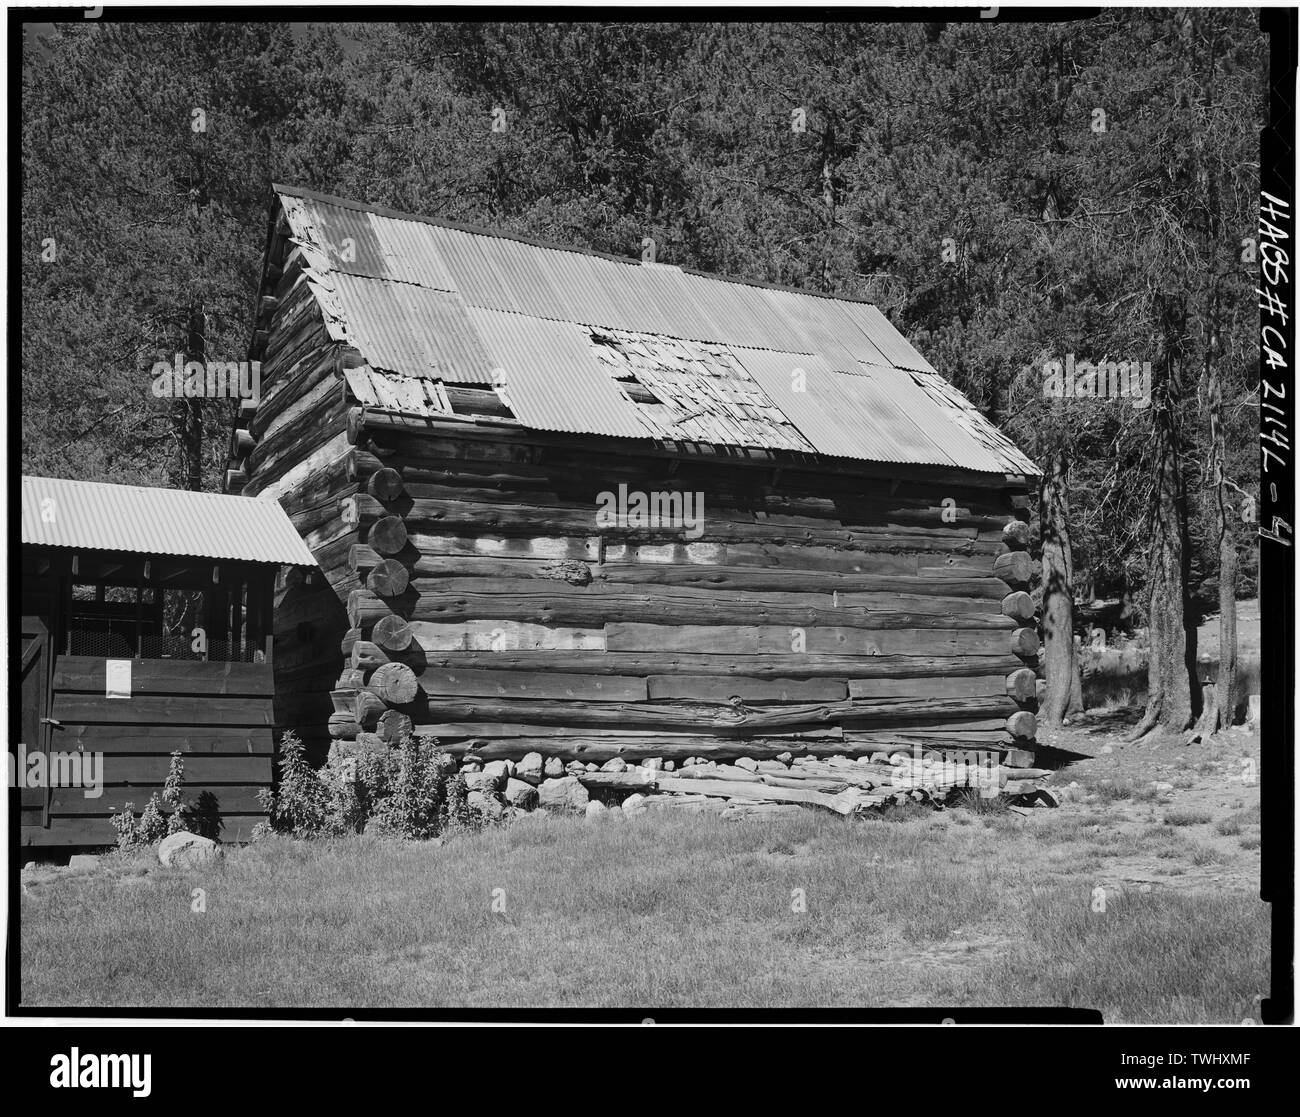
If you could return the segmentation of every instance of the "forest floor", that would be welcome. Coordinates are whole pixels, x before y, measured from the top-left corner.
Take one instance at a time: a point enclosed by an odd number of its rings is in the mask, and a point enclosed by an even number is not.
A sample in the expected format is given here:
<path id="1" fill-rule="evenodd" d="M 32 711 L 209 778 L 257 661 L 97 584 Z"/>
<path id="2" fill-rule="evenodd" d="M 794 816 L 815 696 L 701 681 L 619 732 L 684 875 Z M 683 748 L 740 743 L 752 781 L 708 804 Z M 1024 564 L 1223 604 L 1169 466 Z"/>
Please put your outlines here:
<path id="1" fill-rule="evenodd" d="M 1110 711 L 1082 719 L 1044 743 L 1086 756 L 1052 775 L 1063 804 L 1022 815 L 981 805 L 935 811 L 914 807 L 869 820 L 818 813 L 775 821 L 726 822 L 698 814 L 597 822 L 532 815 L 509 827 L 423 845 L 368 838 L 311 842 L 271 839 L 236 849 L 204 871 L 165 870 L 150 856 L 105 855 L 86 870 L 36 867 L 23 873 L 20 1002 L 26 1008 L 96 1006 L 338 1009 L 533 1006 L 679 1007 L 900 1006 L 1072 1006 L 1098 1009 L 1108 1022 L 1258 1022 L 1269 957 L 1268 907 L 1260 902 L 1259 736 L 1238 728 L 1196 745 L 1123 742 L 1137 711 Z"/>

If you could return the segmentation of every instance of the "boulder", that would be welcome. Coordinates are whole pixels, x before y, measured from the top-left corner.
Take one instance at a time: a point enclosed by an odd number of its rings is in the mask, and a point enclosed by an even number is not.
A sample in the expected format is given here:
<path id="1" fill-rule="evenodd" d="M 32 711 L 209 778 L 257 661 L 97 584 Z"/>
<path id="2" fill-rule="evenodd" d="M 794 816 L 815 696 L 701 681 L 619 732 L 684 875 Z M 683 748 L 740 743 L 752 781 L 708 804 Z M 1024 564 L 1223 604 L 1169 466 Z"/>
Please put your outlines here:
<path id="1" fill-rule="evenodd" d="M 736 766 L 751 771 L 756 771 L 758 767 L 757 763 L 754 759 L 747 757 L 740 757 L 734 762 Z"/>
<path id="2" fill-rule="evenodd" d="M 675 768 L 675 762 L 670 759 L 663 761 L 663 770 L 667 772 L 672 772 Z"/>
<path id="3" fill-rule="evenodd" d="M 628 767 L 627 763 L 621 758 L 616 757 L 607 761 L 601 766 L 599 770 L 604 772 L 619 773 L 625 772 Z"/>
<path id="4" fill-rule="evenodd" d="M 530 783 L 514 778 L 509 778 L 506 782 L 504 794 L 507 801 L 513 806 L 526 810 L 530 810 L 538 806 L 539 794 L 537 788 Z"/>
<path id="5" fill-rule="evenodd" d="M 495 796 L 474 790 L 468 793 L 466 800 L 468 807 L 489 820 L 499 820 L 504 813 L 505 807 Z"/>
<path id="6" fill-rule="evenodd" d="M 630 818 L 645 812 L 646 808 L 645 806 L 646 796 L 639 793 L 633 793 L 623 800 L 622 807 L 622 813 L 625 818 Z"/>
<path id="7" fill-rule="evenodd" d="M 543 768 L 543 773 L 546 778 L 559 778 L 564 774 L 565 768 L 564 763 L 557 757 L 550 757 L 545 760 Z"/>
<path id="8" fill-rule="evenodd" d="M 589 802 L 589 796 L 587 791 L 575 776 L 544 780 L 538 789 L 540 807 L 550 810 L 565 811 L 583 811 Z"/>
<path id="9" fill-rule="evenodd" d="M 513 765 L 508 760 L 497 760 L 486 763 L 483 768 L 484 775 L 495 776 L 498 780 L 497 787 L 504 786 L 505 780 L 511 776 Z"/>
<path id="10" fill-rule="evenodd" d="M 213 840 L 191 833 L 182 831 L 169 835 L 162 840 L 158 848 L 159 861 L 165 866 L 185 869 L 199 867 L 222 855 L 220 848 Z"/>
<path id="11" fill-rule="evenodd" d="M 599 766 L 593 762 L 588 762 L 585 766 L 585 770 L 589 772 L 595 772 L 599 770 Z"/>
<path id="12" fill-rule="evenodd" d="M 70 857 L 68 867 L 70 870 L 79 871 L 92 871 L 98 868 L 99 864 L 99 857 L 91 854 L 75 854 Z"/>
<path id="13" fill-rule="evenodd" d="M 492 793 L 498 791 L 504 784 L 506 777 L 502 774 L 490 772 L 485 768 L 481 771 L 475 771 L 461 770 L 467 788 L 472 792 Z"/>
<path id="14" fill-rule="evenodd" d="M 664 770 L 664 762 L 662 758 L 656 757 L 642 759 L 639 763 L 639 766 L 655 770 Z"/>
<path id="15" fill-rule="evenodd" d="M 537 752 L 530 752 L 524 756 L 516 766 L 514 775 L 516 779 L 535 785 L 541 782 L 544 777 L 545 762 L 541 754 Z"/>
<path id="16" fill-rule="evenodd" d="M 585 810 L 585 816 L 588 821 L 602 821 L 609 811 L 604 804 L 597 800 L 592 800 L 587 803 Z"/>

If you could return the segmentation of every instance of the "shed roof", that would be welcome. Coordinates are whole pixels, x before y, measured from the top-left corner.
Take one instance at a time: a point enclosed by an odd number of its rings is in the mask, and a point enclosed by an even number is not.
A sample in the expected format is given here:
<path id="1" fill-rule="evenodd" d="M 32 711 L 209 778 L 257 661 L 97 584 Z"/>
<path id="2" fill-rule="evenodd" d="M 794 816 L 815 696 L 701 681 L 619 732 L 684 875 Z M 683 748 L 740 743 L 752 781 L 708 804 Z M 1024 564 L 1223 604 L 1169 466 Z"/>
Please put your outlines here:
<path id="1" fill-rule="evenodd" d="M 432 379 L 454 385 L 496 389 L 523 426 L 538 430 L 798 451 L 865 461 L 941 466 L 988 473 L 1030 475 L 1040 472 L 870 304 L 693 272 L 382 209 L 285 186 L 274 187 L 293 241 L 303 248 L 308 278 L 333 336 L 356 347 L 380 376 Z M 456 419 L 431 401 L 426 414 Z"/>
<path id="2" fill-rule="evenodd" d="M 21 540 L 22 544 L 308 566 L 317 564 L 282 507 L 273 500 L 218 494 L 30 476 L 21 477 Z"/>

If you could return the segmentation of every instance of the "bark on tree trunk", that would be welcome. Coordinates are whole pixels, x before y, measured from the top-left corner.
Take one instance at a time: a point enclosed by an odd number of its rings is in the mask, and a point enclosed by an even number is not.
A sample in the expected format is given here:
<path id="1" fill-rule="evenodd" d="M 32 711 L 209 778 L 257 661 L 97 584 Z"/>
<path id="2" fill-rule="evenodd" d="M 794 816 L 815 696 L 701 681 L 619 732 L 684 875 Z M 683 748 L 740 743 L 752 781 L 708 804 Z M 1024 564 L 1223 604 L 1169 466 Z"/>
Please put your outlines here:
<path id="1" fill-rule="evenodd" d="M 1240 696 L 1237 681 L 1237 624 L 1235 590 L 1237 559 L 1231 526 L 1230 499 L 1225 471 L 1226 451 L 1222 409 L 1222 387 L 1213 353 L 1207 350 L 1206 367 L 1206 392 L 1210 426 L 1210 475 L 1212 479 L 1219 555 L 1219 662 L 1217 679 L 1212 695 L 1206 695 L 1207 701 L 1197 728 L 1206 735 L 1233 724 Z M 1212 330 L 1216 325 L 1217 305 L 1212 307 Z"/>
<path id="2" fill-rule="evenodd" d="M 1040 484 L 1040 527 L 1042 547 L 1044 661 L 1048 695 L 1039 716 L 1045 725 L 1057 727 L 1068 714 L 1082 711 L 1081 683 L 1073 640 L 1072 554 L 1068 530 L 1068 464 L 1062 450 L 1053 451 Z"/>
<path id="3" fill-rule="evenodd" d="M 173 481 L 176 487 L 197 491 L 202 490 L 202 448 L 203 426 L 200 396 L 176 398 L 172 404 L 173 431 L 177 442 L 176 463 Z M 202 364 L 206 361 L 205 316 L 201 308 L 192 307 L 188 318 L 185 355 L 186 362 L 196 361 Z"/>
<path id="4" fill-rule="evenodd" d="M 1163 400 L 1153 400 L 1156 453 L 1155 485 L 1151 515 L 1152 540 L 1149 555 L 1148 625 L 1150 646 L 1147 708 L 1130 739 L 1136 739 L 1160 728 L 1175 732 L 1187 730 L 1200 710 L 1200 687 L 1196 677 L 1196 629 L 1189 626 L 1186 594 L 1188 557 L 1186 493 L 1180 458 L 1181 450 L 1177 411 L 1180 394 L 1174 356 L 1170 357 Z"/>

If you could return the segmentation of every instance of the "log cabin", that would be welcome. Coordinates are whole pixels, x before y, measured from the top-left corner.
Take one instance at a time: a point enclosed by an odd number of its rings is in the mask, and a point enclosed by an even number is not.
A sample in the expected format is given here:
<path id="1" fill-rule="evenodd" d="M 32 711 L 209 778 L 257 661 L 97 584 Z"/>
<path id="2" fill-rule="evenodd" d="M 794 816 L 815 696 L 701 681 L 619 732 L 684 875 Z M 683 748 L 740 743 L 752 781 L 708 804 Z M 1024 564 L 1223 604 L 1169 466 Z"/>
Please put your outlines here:
<path id="1" fill-rule="evenodd" d="M 274 663 L 270 627 L 275 584 L 285 566 L 314 568 L 315 562 L 284 512 L 275 503 L 222 495 L 24 476 L 21 480 L 21 691 L 10 709 L 11 818 L 18 822 L 23 847 L 102 847 L 117 841 L 110 817 L 132 802 L 136 815 L 164 784 L 172 751 L 180 751 L 185 767 L 184 796 L 207 817 L 222 840 L 245 840 L 264 815 L 256 792 L 272 785 Z"/>
<path id="2" fill-rule="evenodd" d="M 1032 762 L 1038 633 L 1030 582 L 1026 491 L 1039 471 L 870 304 L 561 246 L 276 185 L 249 359 L 261 362 L 262 399 L 243 410 L 231 438 L 227 490 L 280 501 L 320 568 L 317 579 L 290 578 L 276 599 L 276 714 L 321 756 L 332 740 L 425 734 L 458 755 L 516 760 L 533 750 L 567 760 L 871 754 L 890 747 L 997 751 L 1007 763 Z"/>

